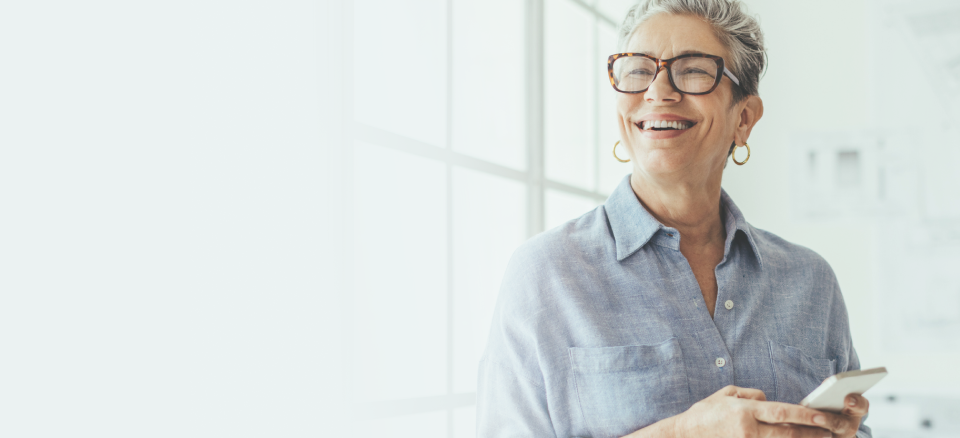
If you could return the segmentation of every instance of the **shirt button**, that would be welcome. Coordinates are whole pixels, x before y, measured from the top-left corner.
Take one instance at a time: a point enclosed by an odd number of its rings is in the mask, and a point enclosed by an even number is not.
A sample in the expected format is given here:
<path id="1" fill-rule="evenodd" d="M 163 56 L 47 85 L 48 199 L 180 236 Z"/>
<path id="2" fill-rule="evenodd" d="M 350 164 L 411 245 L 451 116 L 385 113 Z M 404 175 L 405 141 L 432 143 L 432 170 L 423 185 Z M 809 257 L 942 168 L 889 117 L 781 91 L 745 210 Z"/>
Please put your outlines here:
<path id="1" fill-rule="evenodd" d="M 725 359 L 721 357 L 722 358 L 717 358 L 715 362 L 717 367 L 723 367 L 725 364 Z"/>
<path id="2" fill-rule="evenodd" d="M 727 300 L 724 304 L 725 308 L 729 310 L 733 308 L 734 306 L 734 304 L 732 300 Z"/>

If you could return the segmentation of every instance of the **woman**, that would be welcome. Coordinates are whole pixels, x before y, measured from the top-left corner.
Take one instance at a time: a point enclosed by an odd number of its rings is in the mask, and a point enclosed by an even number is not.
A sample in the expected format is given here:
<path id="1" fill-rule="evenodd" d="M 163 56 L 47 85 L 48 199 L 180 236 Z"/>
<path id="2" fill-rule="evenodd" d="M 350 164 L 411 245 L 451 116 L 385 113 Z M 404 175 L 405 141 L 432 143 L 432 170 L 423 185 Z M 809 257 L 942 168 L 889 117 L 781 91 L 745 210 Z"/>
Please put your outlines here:
<path id="1" fill-rule="evenodd" d="M 748 135 L 764 112 L 757 88 L 765 57 L 761 30 L 736 0 L 644 0 L 630 10 L 620 29 L 620 54 L 610 56 L 609 71 L 616 94 L 622 150 L 634 166 L 603 206 L 531 239 L 514 252 L 504 277 L 487 348 L 480 365 L 477 399 L 479 437 L 663 436 L 837 437 L 870 436 L 864 424 L 869 402 L 860 395 L 847 396 L 848 407 L 840 414 L 823 413 L 796 404 L 828 376 L 861 366 L 852 344 L 845 305 L 832 269 L 818 254 L 749 225 L 720 184 L 728 155 L 741 165 L 749 159 Z"/>

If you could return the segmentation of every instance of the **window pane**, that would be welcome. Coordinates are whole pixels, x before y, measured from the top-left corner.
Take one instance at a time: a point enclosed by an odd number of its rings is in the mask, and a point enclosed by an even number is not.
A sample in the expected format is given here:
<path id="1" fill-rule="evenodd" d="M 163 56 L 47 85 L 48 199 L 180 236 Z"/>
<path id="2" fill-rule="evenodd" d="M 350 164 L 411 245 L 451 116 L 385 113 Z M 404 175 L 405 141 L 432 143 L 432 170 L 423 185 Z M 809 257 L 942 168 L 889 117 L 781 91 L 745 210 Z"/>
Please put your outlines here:
<path id="1" fill-rule="evenodd" d="M 454 334 L 454 392 L 472 392 L 476 391 L 477 364 L 485 346 L 494 306 L 502 277 L 511 253 L 526 239 L 525 184 L 500 177 L 465 169 L 453 168 L 453 216 Z"/>
<path id="2" fill-rule="evenodd" d="M 354 68 L 354 116 L 357 121 L 388 130 L 395 133 L 441 147 L 446 146 L 447 80 L 447 33 L 445 0 L 355 0 L 354 5 L 354 50 L 352 54 Z"/>
<path id="3" fill-rule="evenodd" d="M 593 199 L 555 190 L 546 190 L 545 195 L 545 211 L 546 229 L 551 229 L 567 221 L 574 219 L 604 203 Z"/>
<path id="4" fill-rule="evenodd" d="M 491 0 L 480 2 L 469 0 L 454 0 L 453 5 L 453 53 L 452 58 L 453 86 L 453 148 L 457 151 L 519 170 L 526 168 L 525 131 L 525 105 L 524 10 L 524 2 L 513 0 Z M 491 23 L 495 23 L 496 31 L 491 31 Z"/>
<path id="5" fill-rule="evenodd" d="M 595 92 L 594 19 L 585 9 L 568 0 L 545 1 L 545 43 L 544 66 L 545 168 L 546 178 L 593 191 L 595 184 L 594 122 L 596 118 L 594 96 Z"/>
<path id="6" fill-rule="evenodd" d="M 470 407 L 453 410 L 453 420 L 454 438 L 475 438 L 476 434 L 476 409 L 474 405 Z"/>
<path id="7" fill-rule="evenodd" d="M 619 124 L 616 108 L 618 92 L 610 85 L 606 69 L 606 58 L 611 54 L 616 53 L 616 33 L 612 27 L 604 23 L 600 23 L 598 31 L 600 49 L 597 57 L 599 66 L 602 71 L 602 75 L 599 80 L 599 135 L 600 141 L 598 151 L 599 155 L 600 181 L 598 192 L 608 195 L 614 190 L 624 175 L 632 171 L 632 163 L 622 163 L 616 160 L 613 155 L 613 147 L 616 141 L 620 139 Z M 625 145 L 621 143 L 617 148 L 617 155 L 624 160 L 630 158 Z"/>
<path id="8" fill-rule="evenodd" d="M 447 296 L 447 240 L 446 169 L 444 164 L 373 145 L 357 143 L 355 148 L 354 193 L 354 361 L 358 400 L 366 401 L 446 394 Z"/>
<path id="9" fill-rule="evenodd" d="M 447 438 L 447 410 L 434 412 L 393 417 L 375 420 L 370 423 L 369 428 L 363 428 L 357 431 L 356 437 L 379 437 L 402 438 Z"/>

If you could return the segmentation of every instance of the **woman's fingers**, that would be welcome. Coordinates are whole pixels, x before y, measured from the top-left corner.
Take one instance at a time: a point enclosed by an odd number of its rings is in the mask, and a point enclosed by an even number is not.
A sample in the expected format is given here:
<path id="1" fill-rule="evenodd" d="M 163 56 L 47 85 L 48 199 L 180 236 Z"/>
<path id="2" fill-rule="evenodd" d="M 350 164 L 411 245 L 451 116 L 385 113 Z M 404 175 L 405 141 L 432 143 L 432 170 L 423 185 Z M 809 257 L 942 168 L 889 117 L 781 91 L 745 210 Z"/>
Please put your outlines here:
<path id="1" fill-rule="evenodd" d="M 830 436 L 834 434 L 844 436 L 848 435 L 859 427 L 859 417 L 819 411 L 797 405 L 775 402 L 756 403 L 755 416 L 758 422 L 786 425 L 798 425 L 812 427 L 826 434 L 819 436 Z"/>
<path id="2" fill-rule="evenodd" d="M 860 422 L 860 418 L 841 414 L 825 413 L 824 414 L 827 425 L 821 426 L 837 435 L 846 436 L 856 432 L 855 431 L 859 426 Z"/>
<path id="3" fill-rule="evenodd" d="M 749 399 L 761 401 L 766 401 L 765 394 L 760 389 L 745 388 L 732 385 L 728 385 L 717 392 L 716 394 L 727 396 L 731 396 L 739 398 Z"/>
<path id="4" fill-rule="evenodd" d="M 820 411 L 794 404 L 767 401 L 764 393 L 760 390 L 729 385 L 720 390 L 697 405 L 707 409 L 711 406 L 719 406 L 726 405 L 728 409 L 733 407 L 740 414 L 752 415 L 754 421 L 749 422 L 759 429 L 760 437 L 814 437 L 851 436 L 859 426 L 860 419 L 869 410 L 869 403 L 862 395 L 850 394 L 845 400 L 846 405 L 841 414 Z M 729 398 L 742 399 L 734 401 Z"/>
<path id="5" fill-rule="evenodd" d="M 831 428 L 836 419 L 830 414 L 793 404 L 776 402 L 766 402 L 762 403 L 757 403 L 754 410 L 754 416 L 757 421 L 770 424 L 785 423 L 818 427 L 825 429 Z"/>
<path id="6" fill-rule="evenodd" d="M 761 438 L 782 438 L 786 437 L 795 438 L 832 438 L 833 434 L 826 430 L 817 427 L 782 424 L 760 424 L 758 430 L 758 436 Z"/>
<path id="7" fill-rule="evenodd" d="M 764 392 L 758 389 L 746 388 L 737 387 L 736 397 L 762 401 L 766 401 L 766 398 Z"/>
<path id="8" fill-rule="evenodd" d="M 848 394 L 845 400 L 845 406 L 843 413 L 850 416 L 863 417 L 869 411 L 869 401 L 861 395 L 857 394 Z"/>

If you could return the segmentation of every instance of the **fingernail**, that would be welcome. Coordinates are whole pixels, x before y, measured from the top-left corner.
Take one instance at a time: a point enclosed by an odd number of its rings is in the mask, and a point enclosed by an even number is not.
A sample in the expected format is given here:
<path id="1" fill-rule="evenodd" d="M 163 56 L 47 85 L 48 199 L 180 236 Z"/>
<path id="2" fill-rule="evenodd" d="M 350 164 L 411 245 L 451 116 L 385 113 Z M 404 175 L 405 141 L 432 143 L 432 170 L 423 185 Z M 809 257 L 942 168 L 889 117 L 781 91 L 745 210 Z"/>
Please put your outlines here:
<path id="1" fill-rule="evenodd" d="M 825 425 L 826 421 L 825 422 L 825 417 L 821 415 L 815 415 L 813 418 L 813 422 L 816 424 L 821 425 Z"/>
<path id="2" fill-rule="evenodd" d="M 856 399 L 851 397 L 848 403 L 849 406 L 855 406 L 856 404 Z"/>

